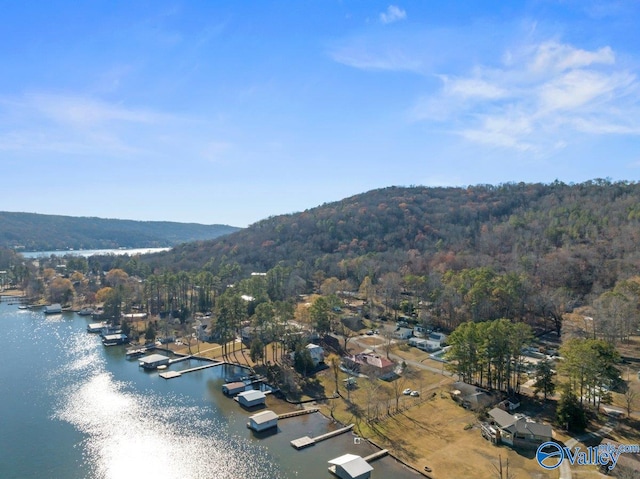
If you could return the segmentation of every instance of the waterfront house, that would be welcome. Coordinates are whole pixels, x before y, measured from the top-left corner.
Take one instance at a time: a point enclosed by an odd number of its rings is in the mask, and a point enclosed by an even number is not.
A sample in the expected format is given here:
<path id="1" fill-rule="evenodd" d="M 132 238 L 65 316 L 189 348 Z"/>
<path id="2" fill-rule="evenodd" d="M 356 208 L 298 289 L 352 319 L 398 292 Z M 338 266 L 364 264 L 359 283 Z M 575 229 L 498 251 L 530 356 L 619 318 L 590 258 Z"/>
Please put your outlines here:
<path id="1" fill-rule="evenodd" d="M 352 371 L 370 376 L 381 377 L 389 374 L 393 372 L 395 365 L 392 361 L 379 355 L 374 352 L 367 350 L 351 356 L 345 356 L 343 359 L 344 366 L 348 369 Z"/>
<path id="2" fill-rule="evenodd" d="M 511 446 L 529 446 L 538 445 L 552 439 L 552 430 L 551 426 L 536 422 L 522 415 L 513 415 L 499 408 L 495 408 L 488 412 L 497 431 L 496 437 L 499 444 L 501 442 Z"/>
<path id="3" fill-rule="evenodd" d="M 150 354 L 152 355 L 145 356 L 139 359 L 139 366 L 149 370 L 153 369 L 157 369 L 159 366 L 168 365 L 170 361 L 170 358 L 164 355 L 158 354 Z"/>
<path id="4" fill-rule="evenodd" d="M 249 428 L 257 432 L 260 432 L 277 426 L 278 420 L 278 415 L 272 411 L 267 410 L 255 414 L 249 417 L 249 421 L 247 425 Z"/>
<path id="5" fill-rule="evenodd" d="M 262 391 L 254 390 L 247 390 L 249 391 L 244 391 L 238 394 L 234 399 L 239 402 L 239 404 L 247 408 L 264 405 L 266 401 L 266 395 Z"/>
<path id="6" fill-rule="evenodd" d="M 317 367 L 320 363 L 324 362 L 324 357 L 325 353 L 323 348 L 321 346 L 311 343 L 309 343 L 305 348 L 309 353 L 315 367 Z M 292 361 L 295 360 L 295 352 L 291 352 L 290 355 Z"/>
<path id="7" fill-rule="evenodd" d="M 360 456 L 352 454 L 347 454 L 328 461 L 329 466 L 328 470 L 341 479 L 368 479 L 371 475 L 373 467 Z"/>

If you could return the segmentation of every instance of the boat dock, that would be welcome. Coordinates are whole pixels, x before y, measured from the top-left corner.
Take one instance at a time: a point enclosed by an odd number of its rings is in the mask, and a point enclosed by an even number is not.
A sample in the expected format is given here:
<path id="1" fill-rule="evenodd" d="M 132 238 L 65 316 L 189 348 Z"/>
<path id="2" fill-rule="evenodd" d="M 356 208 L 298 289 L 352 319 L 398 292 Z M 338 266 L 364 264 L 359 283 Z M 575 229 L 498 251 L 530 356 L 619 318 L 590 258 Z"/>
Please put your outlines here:
<path id="1" fill-rule="evenodd" d="M 307 436 L 297 439 L 291 441 L 291 445 L 295 448 L 299 450 L 303 448 L 311 446 L 317 443 L 333 437 L 344 433 L 351 430 L 354 426 L 354 424 L 350 424 L 350 425 L 321 435 L 314 438 L 311 438 Z"/>
<path id="2" fill-rule="evenodd" d="M 319 409 L 317 408 L 311 408 L 307 409 L 303 409 L 291 412 L 280 414 L 278 415 L 278 419 L 284 419 L 292 417 L 294 417 L 302 415 L 311 414 L 319 411 Z"/>
<path id="3" fill-rule="evenodd" d="M 365 461 L 369 463 L 383 457 L 387 456 L 390 452 L 386 449 L 382 449 L 382 450 L 376 452 L 364 458 Z"/>
<path id="4" fill-rule="evenodd" d="M 182 376 L 184 374 L 209 368 L 224 364 L 224 362 L 220 361 L 218 362 L 214 362 L 200 366 L 179 371 L 168 371 L 160 373 L 159 376 L 165 379 L 170 379 Z M 185 360 L 181 357 L 178 361 Z M 175 363 L 176 361 L 173 361 L 171 364 Z"/>

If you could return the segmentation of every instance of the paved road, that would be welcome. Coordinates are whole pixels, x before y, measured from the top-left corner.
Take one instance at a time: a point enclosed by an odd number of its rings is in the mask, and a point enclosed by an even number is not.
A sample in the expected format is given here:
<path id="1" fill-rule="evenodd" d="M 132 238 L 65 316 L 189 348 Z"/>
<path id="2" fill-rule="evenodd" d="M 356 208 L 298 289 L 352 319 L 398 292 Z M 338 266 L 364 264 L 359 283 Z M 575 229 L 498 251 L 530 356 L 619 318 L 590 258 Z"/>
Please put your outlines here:
<path id="1" fill-rule="evenodd" d="M 608 424 L 596 431 L 591 433 L 587 433 L 576 438 L 572 438 L 565 443 L 565 446 L 571 449 L 580 442 L 593 437 L 603 437 L 607 435 L 613 428 L 613 424 L 606 423 Z M 560 475 L 559 479 L 572 479 L 572 474 L 569 461 L 564 459 L 560 465 Z"/>

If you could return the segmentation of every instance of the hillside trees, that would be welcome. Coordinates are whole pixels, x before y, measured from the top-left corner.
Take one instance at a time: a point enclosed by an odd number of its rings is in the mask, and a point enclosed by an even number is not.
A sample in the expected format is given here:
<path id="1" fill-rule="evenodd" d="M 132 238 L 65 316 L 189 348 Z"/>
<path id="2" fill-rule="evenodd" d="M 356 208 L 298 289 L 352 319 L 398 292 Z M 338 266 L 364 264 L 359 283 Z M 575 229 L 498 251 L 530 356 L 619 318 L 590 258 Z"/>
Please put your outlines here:
<path id="1" fill-rule="evenodd" d="M 524 276 L 511 272 L 500 274 L 489 267 L 481 267 L 460 270 L 460 271 L 449 270 L 442 276 L 442 287 L 439 294 L 439 303 L 444 316 L 451 321 L 454 317 L 461 321 L 478 321 L 496 319 L 502 317 L 523 317 L 526 312 L 527 293 Z"/>
<path id="2" fill-rule="evenodd" d="M 640 315 L 639 307 L 640 301 L 640 279 L 635 277 L 617 283 L 613 290 L 607 291 L 600 295 L 593 303 L 594 312 L 593 317 L 593 330 L 594 338 L 601 338 L 613 344 L 628 340 L 638 327 Z"/>

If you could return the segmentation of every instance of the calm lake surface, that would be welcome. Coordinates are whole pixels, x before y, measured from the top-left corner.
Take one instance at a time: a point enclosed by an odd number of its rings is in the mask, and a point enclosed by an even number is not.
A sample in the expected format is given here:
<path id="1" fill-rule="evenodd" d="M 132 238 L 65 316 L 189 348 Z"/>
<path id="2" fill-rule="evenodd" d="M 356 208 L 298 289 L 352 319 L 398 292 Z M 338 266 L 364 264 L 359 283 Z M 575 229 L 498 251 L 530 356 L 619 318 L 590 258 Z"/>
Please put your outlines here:
<path id="1" fill-rule="evenodd" d="M 131 256 L 143 254 L 154 253 L 171 250 L 168 246 L 163 248 L 141 248 L 119 249 L 102 249 L 80 250 L 65 250 L 47 251 L 25 252 L 20 252 L 24 257 L 33 259 L 50 257 L 52 255 L 59 256 L 61 257 L 66 255 L 88 257 L 95 255 L 123 255 L 127 254 Z"/>
<path id="2" fill-rule="evenodd" d="M 0 477 L 4 479 L 52 478 L 69 479 L 127 479 L 138 477 L 205 479 L 333 478 L 327 470 L 327 461 L 348 452 L 365 456 L 376 450 L 365 442 L 355 444 L 354 437 L 348 433 L 300 451 L 293 449 L 288 442 L 305 435 L 315 436 L 332 429 L 330 422 L 318 413 L 280 421 L 276 434 L 258 439 L 245 425 L 250 414 L 220 392 L 225 378 L 239 371 L 222 366 L 191 373 L 175 379 L 164 380 L 155 372 L 146 372 L 124 357 L 124 347 L 104 347 L 97 336 L 86 332 L 87 319 L 73 313 L 45 316 L 41 310 L 20 310 L 5 299 L 0 304 L 0 339 L 3 350 L 0 371 L 0 394 L 2 409 L 0 416 Z M 373 463 L 373 478 L 416 478 L 420 476 L 387 457 Z M 194 360 L 172 365 L 172 369 L 184 369 L 198 365 Z"/>

